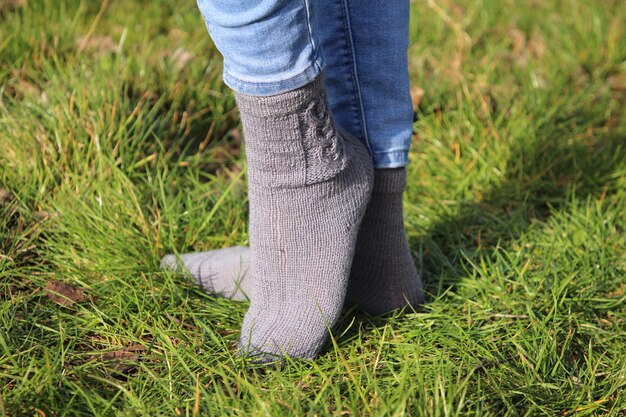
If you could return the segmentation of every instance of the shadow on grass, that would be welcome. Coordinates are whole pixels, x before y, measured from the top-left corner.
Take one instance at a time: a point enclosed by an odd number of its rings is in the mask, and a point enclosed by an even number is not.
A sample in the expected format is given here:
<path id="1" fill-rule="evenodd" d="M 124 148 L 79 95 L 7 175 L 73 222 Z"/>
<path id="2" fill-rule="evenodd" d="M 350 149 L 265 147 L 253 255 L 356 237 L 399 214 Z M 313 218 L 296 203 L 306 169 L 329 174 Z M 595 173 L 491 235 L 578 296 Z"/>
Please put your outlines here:
<path id="1" fill-rule="evenodd" d="M 475 261 L 481 257 L 490 257 L 496 248 L 510 249 L 534 222 L 546 222 L 553 212 L 561 210 L 571 202 L 574 195 L 579 201 L 591 196 L 600 200 L 618 191 L 616 172 L 624 167 L 626 156 L 626 146 L 624 140 L 611 124 L 615 120 L 606 120 L 601 109 L 577 109 L 568 114 L 557 114 L 551 119 L 547 120 L 534 132 L 529 132 L 530 139 L 526 142 L 513 144 L 502 183 L 490 190 L 478 201 L 461 202 L 456 213 L 435 223 L 426 234 L 412 239 L 409 243 L 412 248 L 423 248 L 423 265 L 417 265 L 422 268 L 427 304 L 449 290 L 453 289 L 472 267 L 470 260 Z M 336 342 L 341 344 L 369 329 L 382 326 L 388 322 L 388 318 L 370 316 L 356 312 L 356 321 L 353 321 L 355 310 L 345 311 L 335 333 L 340 336 Z"/>
<path id="2" fill-rule="evenodd" d="M 520 238 L 535 221 L 547 221 L 552 212 L 561 210 L 575 197 L 580 201 L 592 196 L 601 200 L 617 191 L 616 174 L 626 159 L 626 147 L 623 139 L 616 133 L 604 133 L 606 126 L 592 125 L 599 115 L 580 113 L 561 116 L 557 120 L 551 121 L 535 132 L 535 139 L 523 144 L 514 144 L 502 183 L 485 194 L 480 201 L 461 203 L 457 214 L 433 225 L 422 241 L 425 248 L 423 269 L 426 289 L 434 298 L 455 285 L 471 266 L 466 258 L 473 259 L 490 255 L 496 247 L 510 248 L 513 243 Z M 421 242 L 411 241 L 411 247 L 418 247 Z M 575 126 L 568 133 L 567 126 Z"/>

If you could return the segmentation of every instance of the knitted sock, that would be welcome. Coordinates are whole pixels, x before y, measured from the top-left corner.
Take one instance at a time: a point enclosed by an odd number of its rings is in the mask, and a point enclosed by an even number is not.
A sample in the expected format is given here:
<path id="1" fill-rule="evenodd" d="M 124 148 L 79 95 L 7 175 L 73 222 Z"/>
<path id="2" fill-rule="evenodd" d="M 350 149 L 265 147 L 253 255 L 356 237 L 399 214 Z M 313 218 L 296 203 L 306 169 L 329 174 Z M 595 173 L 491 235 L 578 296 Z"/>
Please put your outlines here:
<path id="1" fill-rule="evenodd" d="M 235 246 L 233 247 L 203 252 L 183 254 L 178 257 L 172 254 L 165 256 L 161 262 L 161 267 L 165 269 L 171 269 L 179 272 L 188 273 L 199 286 L 206 292 L 238 301 L 250 300 L 252 292 L 252 280 L 249 272 L 250 258 L 250 252 L 248 247 Z"/>
<path id="2" fill-rule="evenodd" d="M 379 169 L 375 171 L 375 178 L 372 196 L 370 200 L 358 235 L 346 299 L 346 305 L 358 305 L 370 314 L 378 315 L 407 306 L 416 307 L 423 302 L 422 283 L 414 264 L 406 236 L 403 218 L 403 205 L 402 194 L 406 186 L 406 168 L 396 168 L 394 169 Z"/>
<path id="3" fill-rule="evenodd" d="M 390 312 L 408 305 L 414 307 L 423 302 L 421 280 L 415 268 L 407 242 L 403 220 L 403 210 L 402 195 L 406 185 L 406 170 L 402 168 L 375 170 L 374 188 L 359 230 L 346 298 L 346 305 L 357 305 L 368 313 L 376 315 Z M 213 287 L 223 288 L 218 295 L 235 299 L 229 295 L 236 292 L 235 284 L 241 276 L 240 287 L 249 289 L 245 292 L 251 297 L 252 277 L 249 271 L 249 253 L 246 248 L 234 247 L 194 254 L 198 260 L 210 265 L 210 273 L 206 277 L 209 281 L 214 282 Z M 195 264 L 184 265 L 191 271 L 199 271 Z"/>
<path id="4" fill-rule="evenodd" d="M 371 159 L 365 146 L 357 140 L 339 133 L 329 113 L 322 80 L 318 78 L 306 86 L 274 96 L 261 97 L 235 93 L 244 130 L 248 168 L 249 200 L 249 231 L 251 254 L 251 271 L 254 278 L 254 295 L 243 322 L 239 345 L 241 354 L 252 356 L 260 363 L 286 355 L 296 358 L 312 358 L 318 353 L 336 322 L 343 306 L 358 229 L 372 189 L 373 171 Z"/>

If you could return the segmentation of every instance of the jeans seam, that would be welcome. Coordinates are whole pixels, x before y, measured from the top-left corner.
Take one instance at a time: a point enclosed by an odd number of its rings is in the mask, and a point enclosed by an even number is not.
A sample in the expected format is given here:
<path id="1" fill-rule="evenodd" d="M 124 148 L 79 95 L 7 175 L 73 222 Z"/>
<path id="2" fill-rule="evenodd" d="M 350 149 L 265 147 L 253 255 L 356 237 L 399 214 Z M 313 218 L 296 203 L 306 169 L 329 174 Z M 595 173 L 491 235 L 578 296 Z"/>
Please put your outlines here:
<path id="1" fill-rule="evenodd" d="M 283 80 L 267 82 L 259 82 L 243 80 L 239 76 L 234 75 L 224 68 L 223 74 L 223 78 L 227 85 L 236 91 L 252 95 L 273 95 L 280 92 L 258 93 L 259 90 L 265 91 L 278 89 L 281 90 L 288 86 L 289 91 L 302 86 L 311 81 L 321 73 L 320 56 L 314 55 L 313 61 L 302 71 L 295 75 L 287 79 Z M 300 78 L 303 80 L 297 82 L 293 85 L 289 85 Z M 307 74 L 312 74 L 312 77 L 307 77 Z M 247 90 L 254 89 L 254 92 Z"/>
<path id="2" fill-rule="evenodd" d="M 407 152 L 411 149 L 410 148 L 403 147 L 399 148 L 386 149 L 383 151 L 374 151 L 371 153 L 379 154 L 399 152 Z"/>
<path id="3" fill-rule="evenodd" d="M 376 155 L 382 155 L 397 154 L 401 154 L 406 153 L 410 150 L 407 148 L 398 148 L 394 149 L 381 151 L 374 151 L 373 154 Z"/>
<path id="4" fill-rule="evenodd" d="M 409 163 L 408 156 L 408 151 L 385 151 L 383 152 L 375 152 L 372 157 L 373 159 L 375 169 L 388 168 L 392 168 L 405 166 Z"/>
<path id="5" fill-rule="evenodd" d="M 242 83 L 249 84 L 267 85 L 271 85 L 280 84 L 286 81 L 297 78 L 310 71 L 312 67 L 318 67 L 319 70 L 321 70 L 320 60 L 320 56 L 314 51 L 312 62 L 303 70 L 293 75 L 288 78 L 276 81 L 257 81 L 249 80 L 237 75 L 235 75 L 231 72 L 225 67 L 223 69 L 223 74 Z"/>
<path id="6" fill-rule="evenodd" d="M 359 80 L 356 59 L 356 53 L 354 45 L 347 0 L 342 0 L 341 3 L 344 9 L 344 13 L 345 17 L 344 21 L 344 25 L 348 34 L 348 41 L 350 50 L 352 57 L 352 70 L 355 87 L 355 95 L 359 105 L 357 110 L 360 114 L 360 123 L 362 127 L 365 144 L 370 154 L 373 154 L 372 148 L 370 143 L 366 120 L 364 112 L 364 108 L 361 90 Z"/>
<path id="7" fill-rule="evenodd" d="M 307 21 L 308 34 L 309 42 L 311 46 L 313 53 L 313 57 L 317 57 L 319 54 L 314 41 L 313 42 L 313 37 L 311 23 L 311 17 L 309 11 L 309 4 L 307 0 L 302 0 Z M 314 62 L 316 62 L 315 59 Z"/>

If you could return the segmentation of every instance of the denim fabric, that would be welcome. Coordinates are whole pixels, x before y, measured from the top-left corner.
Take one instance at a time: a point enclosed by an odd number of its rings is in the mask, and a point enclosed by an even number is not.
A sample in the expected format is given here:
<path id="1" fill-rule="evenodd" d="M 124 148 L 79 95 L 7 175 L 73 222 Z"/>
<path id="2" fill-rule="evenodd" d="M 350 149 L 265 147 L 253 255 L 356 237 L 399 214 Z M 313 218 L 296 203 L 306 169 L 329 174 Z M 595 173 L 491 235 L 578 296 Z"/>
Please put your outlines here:
<path id="1" fill-rule="evenodd" d="M 393 168 L 407 165 L 412 132 L 413 111 L 410 95 L 407 57 L 409 12 L 409 0 L 383 1 L 377 0 L 198 0 L 198 4 L 214 43 L 224 57 L 224 81 L 231 89 L 245 94 L 265 96 L 288 92 L 309 83 L 324 71 L 324 79 L 333 116 L 339 126 L 365 143 L 373 157 L 375 168 Z"/>

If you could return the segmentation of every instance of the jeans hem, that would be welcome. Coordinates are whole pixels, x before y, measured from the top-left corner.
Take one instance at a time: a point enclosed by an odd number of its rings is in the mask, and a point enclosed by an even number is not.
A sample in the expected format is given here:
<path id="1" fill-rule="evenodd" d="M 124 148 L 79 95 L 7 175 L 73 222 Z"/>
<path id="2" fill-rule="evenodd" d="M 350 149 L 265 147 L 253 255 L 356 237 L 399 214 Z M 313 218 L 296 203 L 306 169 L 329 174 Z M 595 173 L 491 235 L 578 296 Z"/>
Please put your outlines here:
<path id="1" fill-rule="evenodd" d="M 306 69 L 296 75 L 284 80 L 268 82 L 257 82 L 245 81 L 224 70 L 223 77 L 224 83 L 236 92 L 256 96 L 270 96 L 279 94 L 294 90 L 308 84 L 319 76 L 322 71 L 322 63 L 319 59 L 315 59 Z"/>
<path id="2" fill-rule="evenodd" d="M 407 166 L 409 162 L 408 157 L 409 150 L 408 149 L 404 150 L 395 151 L 387 152 L 373 152 L 373 164 L 375 169 L 390 168 L 396 168 L 403 167 Z"/>

